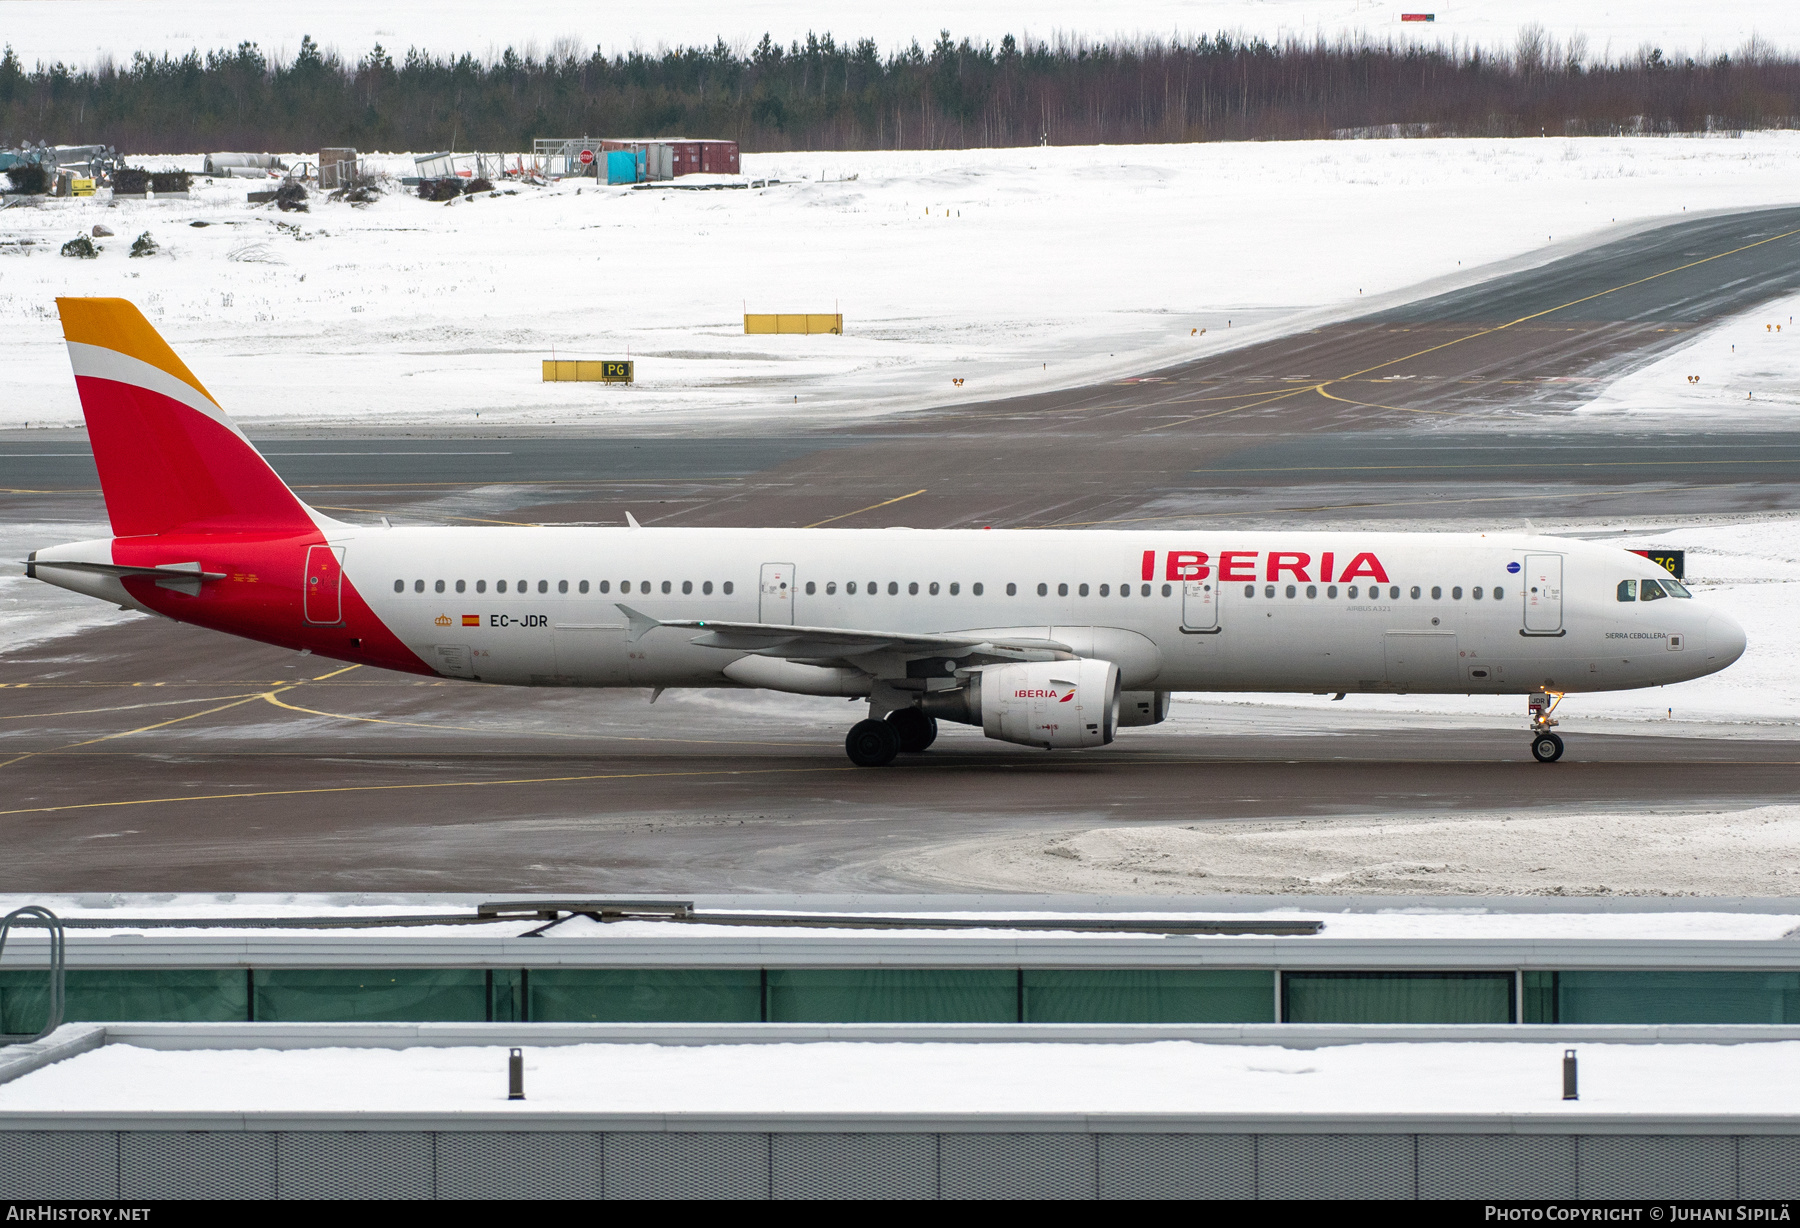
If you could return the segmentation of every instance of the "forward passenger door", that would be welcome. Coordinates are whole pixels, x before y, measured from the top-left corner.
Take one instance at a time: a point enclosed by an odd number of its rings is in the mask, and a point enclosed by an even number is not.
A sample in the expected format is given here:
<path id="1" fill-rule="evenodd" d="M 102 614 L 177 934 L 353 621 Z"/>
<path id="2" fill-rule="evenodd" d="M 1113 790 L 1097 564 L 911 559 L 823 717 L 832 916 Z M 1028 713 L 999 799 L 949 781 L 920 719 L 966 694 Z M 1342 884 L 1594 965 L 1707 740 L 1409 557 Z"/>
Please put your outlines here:
<path id="1" fill-rule="evenodd" d="M 1563 556 L 1556 554 L 1526 555 L 1523 590 L 1524 612 L 1523 628 L 1527 634 L 1558 635 L 1562 629 L 1562 588 Z"/>

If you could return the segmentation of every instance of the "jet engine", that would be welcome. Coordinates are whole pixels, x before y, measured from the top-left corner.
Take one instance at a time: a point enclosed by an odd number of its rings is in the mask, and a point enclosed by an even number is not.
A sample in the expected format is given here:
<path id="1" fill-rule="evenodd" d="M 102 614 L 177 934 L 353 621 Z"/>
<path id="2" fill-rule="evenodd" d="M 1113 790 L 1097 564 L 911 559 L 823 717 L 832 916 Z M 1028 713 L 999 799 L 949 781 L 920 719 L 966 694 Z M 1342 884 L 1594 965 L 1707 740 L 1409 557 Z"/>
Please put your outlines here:
<path id="1" fill-rule="evenodd" d="M 1117 665 L 1097 658 L 1068 661 L 990 665 L 971 673 L 963 687 L 925 693 L 918 706 L 926 715 L 981 726 L 987 737 L 1024 745 L 1048 748 L 1079 748 L 1111 743 L 1118 725 L 1120 677 Z"/>

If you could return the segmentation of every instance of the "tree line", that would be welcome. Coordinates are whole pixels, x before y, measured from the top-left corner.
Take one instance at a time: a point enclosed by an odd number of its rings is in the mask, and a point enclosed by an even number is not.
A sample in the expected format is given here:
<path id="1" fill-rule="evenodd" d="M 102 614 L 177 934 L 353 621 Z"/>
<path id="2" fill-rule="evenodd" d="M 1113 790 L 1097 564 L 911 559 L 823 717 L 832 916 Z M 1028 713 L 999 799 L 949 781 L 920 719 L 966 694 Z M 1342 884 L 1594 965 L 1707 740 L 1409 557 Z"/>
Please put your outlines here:
<path id="1" fill-rule="evenodd" d="M 1513 47 L 1413 46 L 1369 39 L 1264 41 L 1225 35 L 1115 43 L 1002 39 L 998 45 L 941 37 L 883 55 L 871 39 L 840 43 L 825 34 L 782 46 L 766 36 L 754 47 L 684 47 L 656 52 L 584 53 L 565 43 L 540 56 L 509 49 L 492 61 L 409 50 L 400 60 L 378 45 L 354 62 L 321 49 L 309 36 L 291 62 L 275 61 L 253 44 L 178 57 L 135 54 L 128 65 L 25 65 L 9 46 L 0 57 L 0 145 L 43 139 L 55 144 L 104 143 L 128 151 L 191 153 L 226 149 L 299 151 L 339 145 L 371 150 L 521 150 L 540 137 L 680 135 L 737 139 L 746 151 L 900 149 L 1316 138 L 1350 135 L 1534 136 L 1696 132 L 1793 126 L 1800 111 L 1800 60 L 1753 41 L 1735 53 L 1695 60 L 1647 46 L 1625 59 L 1595 60 L 1579 37 L 1561 43 L 1536 26 L 1521 31 Z"/>

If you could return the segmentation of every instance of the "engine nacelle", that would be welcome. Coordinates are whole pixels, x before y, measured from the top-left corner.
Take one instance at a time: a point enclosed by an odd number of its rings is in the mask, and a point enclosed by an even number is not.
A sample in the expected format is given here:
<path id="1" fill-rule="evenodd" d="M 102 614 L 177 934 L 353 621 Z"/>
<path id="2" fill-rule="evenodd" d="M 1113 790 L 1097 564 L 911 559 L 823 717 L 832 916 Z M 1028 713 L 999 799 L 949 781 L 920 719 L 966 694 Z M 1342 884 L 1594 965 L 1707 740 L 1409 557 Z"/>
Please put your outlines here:
<path id="1" fill-rule="evenodd" d="M 920 708 L 929 715 L 970 724 L 979 723 L 988 737 L 1024 745 L 1049 748 L 1078 748 L 1110 744 L 1118 727 L 1120 686 L 1118 666 L 1108 660 L 1082 659 L 1064 662 L 1024 663 L 985 666 L 957 690 L 929 692 L 921 699 Z"/>
<path id="2" fill-rule="evenodd" d="M 1166 719 L 1170 708 L 1171 691 L 1123 691 L 1120 697 L 1118 724 L 1122 727 L 1154 725 Z"/>

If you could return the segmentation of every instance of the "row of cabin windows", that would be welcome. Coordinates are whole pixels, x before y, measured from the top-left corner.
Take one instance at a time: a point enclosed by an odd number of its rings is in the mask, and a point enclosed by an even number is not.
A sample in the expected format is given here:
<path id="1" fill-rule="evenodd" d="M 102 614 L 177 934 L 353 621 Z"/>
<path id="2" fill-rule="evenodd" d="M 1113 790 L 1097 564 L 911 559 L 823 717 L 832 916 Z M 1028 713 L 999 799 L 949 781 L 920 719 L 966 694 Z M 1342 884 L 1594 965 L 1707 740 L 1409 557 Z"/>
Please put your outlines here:
<path id="1" fill-rule="evenodd" d="M 1486 591 L 1483 586 L 1474 586 L 1468 595 L 1474 600 L 1483 600 L 1485 592 L 1494 600 L 1504 600 L 1506 591 L 1499 586 Z M 1382 595 L 1381 585 L 1368 585 L 1366 599 L 1380 599 Z M 1429 590 L 1430 600 L 1441 600 L 1445 596 L 1442 586 L 1432 586 Z M 1460 585 L 1449 588 L 1450 600 L 1462 600 L 1465 591 Z M 1424 587 L 1414 585 L 1408 591 L 1411 599 L 1418 600 L 1424 598 Z M 1304 590 L 1306 598 L 1317 598 L 1320 594 L 1320 585 L 1307 585 Z M 1299 594 L 1299 586 L 1290 584 L 1285 586 L 1285 598 L 1296 598 Z M 1338 585 L 1324 586 L 1326 598 L 1338 598 L 1340 589 Z M 1387 593 L 1389 599 L 1400 599 L 1402 592 L 1401 586 L 1389 586 Z M 1277 585 L 1264 585 L 1264 596 L 1271 599 L 1277 597 Z M 1359 599 L 1359 586 L 1349 585 L 1345 594 L 1350 599 Z M 1256 584 L 1247 584 L 1244 589 L 1244 596 L 1251 599 L 1256 595 Z"/>
<path id="2" fill-rule="evenodd" d="M 875 580 L 860 586 L 855 580 L 843 583 L 843 593 L 855 596 L 859 591 L 871 596 L 881 594 L 882 584 Z M 930 582 L 923 586 L 927 595 L 935 596 L 946 591 L 951 596 L 960 595 L 962 585 L 957 581 L 941 586 L 939 582 Z M 836 595 L 839 591 L 839 582 L 831 581 L 823 585 L 824 595 Z M 984 583 L 976 582 L 970 585 L 970 595 L 981 597 L 985 591 Z M 1113 595 L 1113 585 L 1101 583 L 1098 587 L 1098 596 L 1105 597 Z M 900 582 L 890 581 L 886 585 L 887 595 L 900 595 Z M 1119 584 L 1116 595 L 1129 598 L 1132 594 L 1131 584 Z M 920 595 L 920 582 L 909 582 L 906 587 L 907 595 Z M 820 586 L 815 582 L 808 582 L 803 590 L 807 596 L 816 595 Z M 1018 595 L 1018 584 L 1009 582 L 1005 587 L 1005 594 L 1012 597 Z M 1036 587 L 1037 596 L 1049 596 L 1049 584 L 1040 582 Z M 1070 584 L 1057 584 L 1057 596 L 1070 596 Z M 1091 595 L 1090 584 L 1079 584 L 1077 595 L 1083 597 Z M 1152 596 L 1152 585 L 1143 583 L 1140 587 L 1141 596 Z M 1163 584 L 1160 589 L 1163 596 L 1172 596 L 1173 585 Z"/>
<path id="3" fill-rule="evenodd" d="M 656 590 L 651 580 L 636 581 L 636 591 L 646 595 Z M 519 579 L 516 583 L 516 592 L 523 594 L 531 592 L 531 582 Z M 680 593 L 690 596 L 695 590 L 694 581 L 681 581 Z M 567 595 L 571 590 L 570 581 L 556 581 L 556 592 Z M 634 591 L 632 581 L 619 581 L 619 593 L 628 595 Z M 590 593 L 590 581 L 582 580 L 577 582 L 575 591 L 579 594 Z M 550 581 L 540 580 L 536 582 L 536 593 L 547 594 L 550 590 Z M 715 589 L 712 580 L 699 584 L 702 595 L 711 595 Z M 674 593 L 674 581 L 660 581 L 661 594 Z M 454 582 L 454 591 L 459 594 L 468 591 L 468 582 L 459 579 Z M 611 591 L 611 581 L 597 581 L 597 591 L 605 595 Z M 488 581 L 476 580 L 473 591 L 478 594 L 487 592 Z M 426 591 L 426 580 L 413 580 L 413 591 L 420 594 Z M 495 593 L 508 593 L 508 580 L 495 581 Z M 432 591 L 442 594 L 446 592 L 447 581 L 436 580 Z M 726 580 L 720 587 L 725 596 L 734 593 L 734 583 Z M 401 594 L 406 590 L 406 581 L 398 578 L 394 583 L 394 591 Z"/>
<path id="4" fill-rule="evenodd" d="M 1649 601 L 1658 600 L 1666 597 L 1691 598 L 1691 593 L 1680 582 L 1673 579 L 1645 579 L 1641 580 L 1626 580 L 1619 583 L 1617 591 L 1618 602 Z"/>

